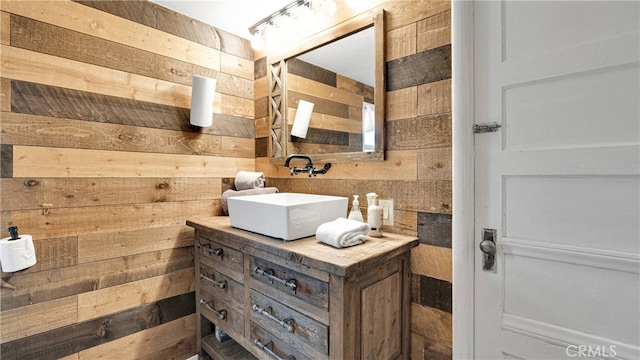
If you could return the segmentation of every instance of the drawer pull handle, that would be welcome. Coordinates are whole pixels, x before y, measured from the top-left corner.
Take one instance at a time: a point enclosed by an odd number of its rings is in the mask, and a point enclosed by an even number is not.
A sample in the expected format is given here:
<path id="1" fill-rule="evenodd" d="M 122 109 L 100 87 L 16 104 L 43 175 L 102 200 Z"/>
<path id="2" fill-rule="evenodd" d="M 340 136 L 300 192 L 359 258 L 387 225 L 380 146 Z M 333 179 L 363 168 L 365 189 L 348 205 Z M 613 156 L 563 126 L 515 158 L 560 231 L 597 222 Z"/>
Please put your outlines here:
<path id="1" fill-rule="evenodd" d="M 283 358 L 274 353 L 268 346 L 271 344 L 272 346 L 272 342 L 267 342 L 269 343 L 264 344 L 259 340 L 258 339 L 254 339 L 254 344 L 261 349 L 271 357 L 274 359 L 279 360 L 296 360 L 294 356 L 290 355 L 285 358 Z"/>
<path id="2" fill-rule="evenodd" d="M 297 288 L 297 281 L 294 279 L 285 280 L 277 277 L 273 275 L 273 270 L 271 269 L 263 270 L 259 267 L 255 267 L 254 272 L 260 275 L 266 276 L 271 282 L 275 281 L 290 288 L 294 293 L 295 295 Z"/>
<path id="3" fill-rule="evenodd" d="M 263 308 L 256 304 L 252 305 L 252 310 L 260 314 L 277 323 L 290 333 L 293 333 L 295 328 L 294 325 L 295 325 L 294 320 L 290 318 L 282 320 L 277 318 L 271 314 L 272 308 L 270 307 Z"/>
<path id="4" fill-rule="evenodd" d="M 198 243 L 197 247 L 200 248 L 205 248 L 205 250 L 209 252 L 210 255 L 214 255 L 217 256 L 222 257 L 224 252 L 222 248 L 218 248 L 214 249 L 211 248 L 211 244 L 204 244 Z"/>
<path id="5" fill-rule="evenodd" d="M 209 277 L 203 274 L 200 274 L 200 278 L 213 284 L 221 289 L 226 289 L 227 286 L 227 282 L 225 281 L 221 281 L 219 282 L 215 281 L 215 279 Z"/>
<path id="6" fill-rule="evenodd" d="M 208 309 L 216 315 L 220 320 L 224 320 L 226 319 L 227 311 L 225 310 L 216 310 L 212 307 L 203 299 L 201 299 L 200 302 L 202 304 Z"/>

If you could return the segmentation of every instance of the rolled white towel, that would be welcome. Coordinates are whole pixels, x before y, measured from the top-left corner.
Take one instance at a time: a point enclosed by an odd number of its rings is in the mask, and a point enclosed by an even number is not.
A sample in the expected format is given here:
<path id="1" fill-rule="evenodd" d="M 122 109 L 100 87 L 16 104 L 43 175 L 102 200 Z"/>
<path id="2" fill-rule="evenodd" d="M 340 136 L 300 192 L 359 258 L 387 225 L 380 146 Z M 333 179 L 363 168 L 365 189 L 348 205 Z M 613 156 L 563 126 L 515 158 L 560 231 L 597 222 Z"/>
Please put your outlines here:
<path id="1" fill-rule="evenodd" d="M 235 190 L 243 190 L 259 188 L 263 188 L 265 184 L 265 177 L 263 172 L 239 171 L 236 175 L 234 181 Z"/>
<path id="2" fill-rule="evenodd" d="M 366 223 L 347 219 L 342 217 L 333 221 L 322 224 L 317 228 L 316 235 L 317 240 L 335 247 L 340 248 L 361 244 L 367 240 L 366 234 L 370 231 L 370 226 Z"/>

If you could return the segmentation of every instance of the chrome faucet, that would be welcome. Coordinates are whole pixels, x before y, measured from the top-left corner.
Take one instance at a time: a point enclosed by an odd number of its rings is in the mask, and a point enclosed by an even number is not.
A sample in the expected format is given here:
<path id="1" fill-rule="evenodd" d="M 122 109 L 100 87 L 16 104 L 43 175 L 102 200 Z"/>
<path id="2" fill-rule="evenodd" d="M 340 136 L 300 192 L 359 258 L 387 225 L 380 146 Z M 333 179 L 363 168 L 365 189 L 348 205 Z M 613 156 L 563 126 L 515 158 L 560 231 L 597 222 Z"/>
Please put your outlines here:
<path id="1" fill-rule="evenodd" d="M 284 167 L 287 167 L 291 169 L 291 175 L 296 175 L 299 173 L 308 173 L 308 177 L 315 176 L 318 174 L 325 174 L 331 166 L 331 163 L 326 163 L 322 169 L 316 169 L 313 165 L 312 161 L 310 157 L 306 155 L 296 154 L 292 154 L 285 159 Z M 297 168 L 294 164 L 293 168 L 290 167 L 290 161 L 293 159 L 301 159 L 306 160 L 307 163 L 305 167 L 301 168 Z"/>

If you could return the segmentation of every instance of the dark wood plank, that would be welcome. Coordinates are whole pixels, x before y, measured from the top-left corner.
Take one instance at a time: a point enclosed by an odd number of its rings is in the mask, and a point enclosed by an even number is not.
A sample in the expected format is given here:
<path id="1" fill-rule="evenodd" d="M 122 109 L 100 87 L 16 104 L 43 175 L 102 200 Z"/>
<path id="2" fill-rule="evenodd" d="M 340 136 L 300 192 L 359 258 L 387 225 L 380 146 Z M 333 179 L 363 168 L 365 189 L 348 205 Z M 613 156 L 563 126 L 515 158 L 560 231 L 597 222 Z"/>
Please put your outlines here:
<path id="1" fill-rule="evenodd" d="M 349 133 L 345 132 L 321 129 L 313 128 L 309 128 L 307 132 L 306 138 L 300 138 L 292 136 L 290 141 L 294 143 L 308 143 L 319 144 L 334 145 L 338 145 L 349 146 Z"/>
<path id="2" fill-rule="evenodd" d="M 13 146 L 9 144 L 0 144 L 0 178 L 13 178 Z"/>
<path id="3" fill-rule="evenodd" d="M 387 82 L 386 87 L 387 91 L 392 91 L 442 80 L 451 78 L 451 44 L 387 62 L 386 67 Z"/>
<path id="4" fill-rule="evenodd" d="M 290 74 L 294 74 L 314 81 L 334 87 L 338 86 L 337 85 L 337 74 L 331 71 L 303 61 L 296 58 L 287 61 L 287 70 Z"/>
<path id="5" fill-rule="evenodd" d="M 215 49 L 221 49 L 221 39 L 217 29 L 207 24 L 156 4 L 152 4 L 156 9 L 156 29 L 178 36 Z"/>
<path id="6" fill-rule="evenodd" d="M 385 122 L 386 127 L 385 131 L 386 139 L 386 149 L 391 150 L 403 150 L 433 148 L 444 147 L 451 147 L 452 143 L 452 123 L 450 114 L 444 114 L 433 116 L 421 117 L 406 119 L 389 121 Z"/>
<path id="7" fill-rule="evenodd" d="M 3 358 L 12 359 L 37 359 L 41 360 L 56 359 L 117 339 L 187 316 L 195 313 L 195 292 L 190 292 L 102 317 L 31 336 L 2 344 L 0 348 Z"/>
<path id="8" fill-rule="evenodd" d="M 436 246 L 450 248 L 452 247 L 452 219 L 451 215 L 447 214 L 430 213 L 418 212 L 417 217 L 418 222 L 417 226 L 420 243 Z"/>
<path id="9" fill-rule="evenodd" d="M 452 312 L 452 283 L 450 282 L 424 276 L 420 276 L 420 305 L 426 306 L 438 309 L 450 313 Z"/>
<path id="10" fill-rule="evenodd" d="M 95 1 L 73 0 L 78 3 L 106 12 L 151 27 L 155 28 L 156 24 L 156 7 L 151 2 L 144 0 L 111 1 Z"/>
<path id="11" fill-rule="evenodd" d="M 255 100 L 254 112 L 256 118 L 260 118 L 267 117 L 269 114 L 269 100 L 268 96 L 266 96 Z"/>
<path id="12" fill-rule="evenodd" d="M 261 157 L 267 157 L 268 155 L 268 142 L 269 138 L 265 137 L 261 138 L 256 138 L 255 141 L 255 156 L 256 158 Z"/>
<path id="13" fill-rule="evenodd" d="M 349 105 L 340 103 L 293 91 L 288 91 L 288 107 L 293 108 L 297 108 L 299 100 L 305 100 L 314 103 L 314 112 L 324 114 L 340 117 L 347 119 L 349 118 Z"/>
<path id="14" fill-rule="evenodd" d="M 265 77 L 267 74 L 267 58 L 266 56 L 254 61 L 254 80 L 256 80 Z"/>
<path id="15" fill-rule="evenodd" d="M 199 75 L 214 78 L 218 76 L 215 70 L 178 60 L 84 34 L 16 15 L 11 15 L 11 41 L 13 46 L 38 52 L 100 66 L 186 85 L 192 85 L 192 75 Z M 227 94 L 238 95 L 246 93 L 246 91 L 232 91 L 226 90 Z M 220 81 L 228 88 L 234 85 Z"/>
<path id="16" fill-rule="evenodd" d="M 252 49 L 248 40 L 244 39 L 220 29 L 216 29 L 218 34 L 220 38 L 220 49 L 221 51 L 244 59 L 254 61 L 254 53 Z"/>

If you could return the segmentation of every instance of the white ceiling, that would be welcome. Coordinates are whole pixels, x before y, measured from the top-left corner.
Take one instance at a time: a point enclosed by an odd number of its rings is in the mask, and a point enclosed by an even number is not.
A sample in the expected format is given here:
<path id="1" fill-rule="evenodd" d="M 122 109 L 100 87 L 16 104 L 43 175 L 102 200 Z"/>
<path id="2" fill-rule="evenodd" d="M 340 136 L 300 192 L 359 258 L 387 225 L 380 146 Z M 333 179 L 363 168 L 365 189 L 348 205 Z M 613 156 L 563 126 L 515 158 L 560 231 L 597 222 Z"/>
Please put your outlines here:
<path id="1" fill-rule="evenodd" d="M 292 0 L 149 0 L 155 3 L 230 33 L 247 39 L 251 37 L 248 28 L 294 1 Z M 373 31 L 362 31 L 339 41 L 306 54 L 304 60 L 356 80 L 373 86 L 374 80 L 374 72 Z"/>

